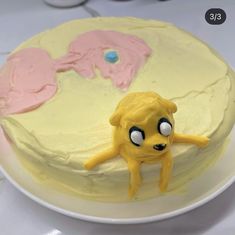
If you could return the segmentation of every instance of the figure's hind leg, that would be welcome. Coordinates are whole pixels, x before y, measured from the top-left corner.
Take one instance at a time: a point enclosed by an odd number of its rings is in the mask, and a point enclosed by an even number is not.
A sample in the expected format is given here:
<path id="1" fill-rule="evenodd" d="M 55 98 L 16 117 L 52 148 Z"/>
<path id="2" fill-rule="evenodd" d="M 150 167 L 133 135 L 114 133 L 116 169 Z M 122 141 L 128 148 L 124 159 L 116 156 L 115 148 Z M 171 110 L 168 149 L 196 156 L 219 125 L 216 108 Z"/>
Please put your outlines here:
<path id="1" fill-rule="evenodd" d="M 172 155 L 170 151 L 166 152 L 168 153 L 165 153 L 161 160 L 162 166 L 161 170 L 160 175 L 159 187 L 161 192 L 162 192 L 166 191 L 168 186 L 172 171 L 173 165 L 173 160 Z"/>

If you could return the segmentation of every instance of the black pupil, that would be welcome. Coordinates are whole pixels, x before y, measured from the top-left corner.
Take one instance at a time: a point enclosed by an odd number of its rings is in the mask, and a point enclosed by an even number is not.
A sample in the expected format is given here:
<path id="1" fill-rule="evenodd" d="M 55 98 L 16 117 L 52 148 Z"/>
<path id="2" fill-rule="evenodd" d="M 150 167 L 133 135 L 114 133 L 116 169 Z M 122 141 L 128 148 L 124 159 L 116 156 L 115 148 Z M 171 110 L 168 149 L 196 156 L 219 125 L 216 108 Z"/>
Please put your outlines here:
<path id="1" fill-rule="evenodd" d="M 145 139 L 145 134 L 143 130 L 138 127 L 134 126 L 130 128 L 129 131 L 129 138 L 133 145 L 134 144 L 136 146 L 140 146 L 140 145 L 132 141 L 131 137 L 131 133 L 134 131 L 137 131 L 141 133 L 142 134 L 142 138 Z"/>

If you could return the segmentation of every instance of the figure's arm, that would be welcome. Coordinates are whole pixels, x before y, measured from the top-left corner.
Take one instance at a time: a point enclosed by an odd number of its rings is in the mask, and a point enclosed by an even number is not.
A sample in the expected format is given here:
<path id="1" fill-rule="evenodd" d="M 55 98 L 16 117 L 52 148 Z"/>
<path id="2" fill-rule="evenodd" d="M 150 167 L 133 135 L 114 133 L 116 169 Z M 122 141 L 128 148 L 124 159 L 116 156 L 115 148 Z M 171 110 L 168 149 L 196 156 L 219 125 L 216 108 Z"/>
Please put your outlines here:
<path id="1" fill-rule="evenodd" d="M 132 159 L 128 159 L 127 161 L 128 167 L 130 174 L 130 183 L 129 190 L 128 195 L 129 193 L 129 198 L 131 198 L 135 195 L 139 188 L 141 183 L 140 167 L 140 163 Z"/>
<path id="2" fill-rule="evenodd" d="M 109 149 L 102 151 L 104 152 L 98 153 L 98 154 L 94 156 L 85 163 L 84 166 L 87 170 L 89 170 L 93 168 L 97 165 L 105 161 L 113 158 L 117 156 L 118 156 L 119 152 L 119 149 L 117 148 L 111 148 Z"/>
<path id="3" fill-rule="evenodd" d="M 169 151 L 163 155 L 161 162 L 162 166 L 160 174 L 160 178 L 159 187 L 161 192 L 163 192 L 167 190 L 167 187 L 171 176 L 173 165 L 173 160 L 172 155 L 170 151 Z"/>
<path id="4" fill-rule="evenodd" d="M 174 133 L 173 142 L 176 143 L 189 143 L 197 145 L 199 147 L 204 147 L 208 145 L 209 139 L 208 137 L 203 136 L 187 135 L 182 134 Z"/>

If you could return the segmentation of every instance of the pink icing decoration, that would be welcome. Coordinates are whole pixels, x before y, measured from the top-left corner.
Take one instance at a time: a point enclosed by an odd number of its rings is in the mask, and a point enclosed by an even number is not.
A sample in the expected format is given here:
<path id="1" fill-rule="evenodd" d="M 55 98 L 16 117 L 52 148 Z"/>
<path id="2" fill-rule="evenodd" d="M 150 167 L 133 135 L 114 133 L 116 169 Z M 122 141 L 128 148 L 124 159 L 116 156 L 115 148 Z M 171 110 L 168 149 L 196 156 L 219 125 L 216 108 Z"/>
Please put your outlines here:
<path id="1" fill-rule="evenodd" d="M 4 115 L 32 110 L 51 98 L 56 92 L 57 86 L 55 78 L 56 72 L 53 60 L 49 56 L 47 52 L 41 49 L 37 48 L 27 48 L 29 49 L 24 49 L 16 53 L 9 57 L 6 63 L 1 70 L 0 77 L 0 114 Z"/>
<path id="2" fill-rule="evenodd" d="M 145 42 L 135 36 L 113 31 L 103 31 L 97 30 L 82 34 L 73 41 L 70 45 L 68 55 L 67 55 L 56 61 L 56 66 L 59 71 L 65 71 L 72 68 L 82 76 L 86 78 L 93 78 L 95 75 L 95 68 L 98 68 L 104 78 L 111 78 L 115 86 L 124 89 L 128 88 L 138 70 L 145 62 L 147 58 L 151 53 L 151 49 L 147 46 Z M 105 51 L 110 49 L 114 50 L 118 53 L 120 61 L 114 64 L 104 61 L 104 55 Z"/>
<path id="3" fill-rule="evenodd" d="M 10 56 L 0 72 L 0 115 L 6 115 L 14 113 L 19 113 L 29 111 L 37 107 L 47 101 L 56 93 L 57 85 L 55 77 L 56 73 L 73 69 L 85 78 L 91 78 L 95 77 L 95 69 L 98 68 L 104 78 L 111 78 L 115 86 L 124 89 L 128 88 L 138 70 L 145 62 L 147 58 L 151 53 L 151 49 L 146 45 L 144 41 L 135 36 L 113 31 L 101 31 L 97 30 L 82 34 L 78 37 L 70 44 L 68 54 L 63 57 L 53 61 L 50 57 L 47 52 L 39 48 L 32 48 L 24 49 Z M 105 60 L 104 55 L 109 50 L 116 51 L 120 60 L 115 63 L 110 63 Z"/>

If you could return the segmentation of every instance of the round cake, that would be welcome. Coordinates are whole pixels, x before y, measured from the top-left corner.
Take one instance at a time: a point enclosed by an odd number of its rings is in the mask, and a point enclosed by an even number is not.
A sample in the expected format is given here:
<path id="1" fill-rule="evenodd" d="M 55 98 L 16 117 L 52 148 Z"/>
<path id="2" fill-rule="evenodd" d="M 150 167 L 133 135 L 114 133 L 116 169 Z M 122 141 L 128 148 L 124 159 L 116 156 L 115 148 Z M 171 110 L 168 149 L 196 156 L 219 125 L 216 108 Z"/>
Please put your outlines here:
<path id="1" fill-rule="evenodd" d="M 109 120 L 119 102 L 131 92 L 155 92 L 178 105 L 174 114 L 175 132 L 209 137 L 209 143 L 204 149 L 194 145 L 177 143 L 170 146 L 174 162 L 173 169 L 167 192 L 170 192 L 180 187 L 204 170 L 221 155 L 226 141 L 235 121 L 235 74 L 217 53 L 200 40 L 169 23 L 125 17 L 126 18 L 101 18 L 77 20 L 69 22 L 35 36 L 23 43 L 11 54 L 0 72 L 0 123 L 23 165 L 37 181 L 66 192 L 90 199 L 102 201 L 129 201 L 128 192 L 130 174 L 125 160 L 119 156 L 104 162 L 90 170 L 85 169 L 84 165 L 91 157 L 108 148 L 112 145 L 113 128 Z M 147 199 L 161 194 L 158 185 L 161 164 L 154 164 L 141 164 L 142 184 L 133 199 Z"/>

